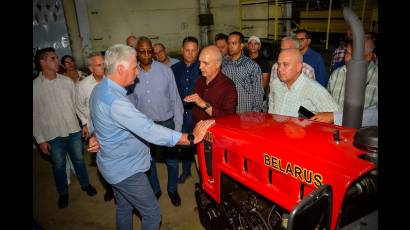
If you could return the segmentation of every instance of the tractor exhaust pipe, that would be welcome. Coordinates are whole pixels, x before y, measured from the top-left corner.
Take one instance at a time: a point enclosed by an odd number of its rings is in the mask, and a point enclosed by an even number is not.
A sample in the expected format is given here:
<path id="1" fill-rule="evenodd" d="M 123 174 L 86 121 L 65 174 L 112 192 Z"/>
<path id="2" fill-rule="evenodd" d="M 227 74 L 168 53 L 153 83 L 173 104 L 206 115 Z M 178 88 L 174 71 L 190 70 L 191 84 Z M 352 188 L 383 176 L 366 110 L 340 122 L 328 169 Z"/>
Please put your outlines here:
<path id="1" fill-rule="evenodd" d="M 352 58 L 347 65 L 347 72 L 345 90 L 345 94 L 342 125 L 348 127 L 357 128 L 361 128 L 364 103 L 365 91 L 365 86 L 367 74 L 367 62 L 364 58 L 364 31 L 362 23 L 351 9 L 344 7 L 343 11 L 344 19 L 351 29 L 353 37 L 353 49 Z"/>

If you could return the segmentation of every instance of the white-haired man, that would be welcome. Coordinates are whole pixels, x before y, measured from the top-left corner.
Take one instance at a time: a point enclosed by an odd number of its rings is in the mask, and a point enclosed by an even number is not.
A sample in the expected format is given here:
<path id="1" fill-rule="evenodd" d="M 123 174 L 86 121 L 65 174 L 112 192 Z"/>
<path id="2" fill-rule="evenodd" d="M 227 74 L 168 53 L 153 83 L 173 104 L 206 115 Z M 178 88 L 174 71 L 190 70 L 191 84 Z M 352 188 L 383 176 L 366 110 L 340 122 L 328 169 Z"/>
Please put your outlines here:
<path id="1" fill-rule="evenodd" d="M 171 146 L 178 144 L 191 145 L 199 143 L 203 138 L 208 127 L 212 125 L 214 121 L 209 120 L 198 123 L 193 132 L 189 134 L 178 132 L 156 124 L 133 105 L 126 96 L 126 87 L 133 85 L 138 73 L 135 49 L 125 45 L 118 44 L 111 47 L 106 51 L 105 60 L 106 77 L 94 89 L 90 97 L 91 133 L 95 129 L 96 136 L 100 143 L 100 150 L 97 156 L 97 165 L 104 178 L 113 186 L 116 203 L 116 221 L 118 229 L 133 229 L 133 208 L 137 209 L 142 217 L 141 229 L 160 229 L 161 215 L 159 204 L 153 192 L 145 172 L 150 169 L 150 152 L 147 141 L 158 145 Z"/>

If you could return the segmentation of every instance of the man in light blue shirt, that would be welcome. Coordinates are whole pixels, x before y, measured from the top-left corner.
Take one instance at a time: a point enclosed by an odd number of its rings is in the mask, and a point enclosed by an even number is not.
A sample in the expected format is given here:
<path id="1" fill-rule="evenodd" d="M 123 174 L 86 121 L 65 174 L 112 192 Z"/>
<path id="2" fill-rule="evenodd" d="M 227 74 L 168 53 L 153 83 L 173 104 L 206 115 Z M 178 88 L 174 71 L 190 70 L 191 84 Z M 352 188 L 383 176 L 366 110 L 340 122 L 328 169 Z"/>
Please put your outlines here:
<path id="1" fill-rule="evenodd" d="M 183 120 L 183 107 L 182 103 L 175 80 L 174 74 L 170 68 L 163 64 L 153 60 L 153 48 L 150 39 L 142 36 L 138 39 L 137 46 L 137 53 L 139 73 L 138 80 L 129 96 L 130 101 L 134 104 L 136 108 L 158 124 L 177 131 L 181 131 Z M 156 157 L 155 152 L 162 151 L 166 163 L 168 174 L 168 182 L 167 189 L 169 198 L 174 206 L 180 206 L 181 200 L 177 190 L 177 184 L 179 169 L 179 164 L 176 151 L 172 148 L 167 148 L 151 145 L 152 162 L 149 174 L 149 181 L 158 199 L 162 194 L 157 174 L 156 163 Z"/>
<path id="2" fill-rule="evenodd" d="M 111 47 L 106 51 L 105 58 L 106 77 L 94 89 L 90 98 L 90 110 L 91 120 L 90 133 L 94 132 L 100 144 L 100 150 L 97 155 L 97 165 L 104 178 L 113 186 L 116 203 L 116 221 L 118 229 L 133 229 L 133 208 L 137 209 L 142 217 L 141 229 L 159 229 L 161 218 L 160 208 L 152 190 L 145 172 L 150 169 L 150 153 L 148 142 L 166 146 L 196 144 L 202 140 L 208 127 L 214 123 L 210 120 L 205 121 L 195 127 L 193 134 L 183 134 L 156 124 L 133 105 L 126 96 L 127 91 L 125 88 L 133 84 L 138 72 L 135 50 L 128 46 L 120 44 Z"/>

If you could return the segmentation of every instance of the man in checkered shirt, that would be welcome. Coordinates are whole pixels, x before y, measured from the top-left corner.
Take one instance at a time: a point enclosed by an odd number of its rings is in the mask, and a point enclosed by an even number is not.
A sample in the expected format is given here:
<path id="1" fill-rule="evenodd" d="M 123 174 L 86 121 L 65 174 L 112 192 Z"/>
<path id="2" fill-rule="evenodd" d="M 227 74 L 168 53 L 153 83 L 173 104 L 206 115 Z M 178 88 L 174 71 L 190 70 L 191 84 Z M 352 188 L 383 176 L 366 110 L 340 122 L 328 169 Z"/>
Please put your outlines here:
<path id="1" fill-rule="evenodd" d="M 254 111 L 258 112 L 262 110 L 263 98 L 264 91 L 262 81 L 262 74 L 259 65 L 248 57 L 244 55 L 242 51 L 245 46 L 243 33 L 236 32 L 231 32 L 228 38 L 228 49 L 229 57 L 224 59 L 222 66 L 222 73 L 231 79 L 235 83 L 238 95 L 238 102 L 236 110 L 237 113 Z"/>

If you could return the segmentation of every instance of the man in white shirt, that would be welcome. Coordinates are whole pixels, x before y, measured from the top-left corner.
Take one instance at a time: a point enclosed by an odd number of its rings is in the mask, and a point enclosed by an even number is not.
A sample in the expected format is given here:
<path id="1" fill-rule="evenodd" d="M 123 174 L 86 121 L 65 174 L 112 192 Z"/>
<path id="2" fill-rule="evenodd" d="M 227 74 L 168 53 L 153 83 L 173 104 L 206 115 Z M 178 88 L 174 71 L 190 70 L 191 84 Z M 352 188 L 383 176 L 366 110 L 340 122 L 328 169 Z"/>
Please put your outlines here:
<path id="1" fill-rule="evenodd" d="M 89 184 L 89 179 L 86 167 L 84 162 L 82 149 L 81 130 L 76 115 L 76 89 L 74 83 L 68 78 L 57 73 L 58 69 L 58 61 L 55 49 L 50 47 L 36 51 L 35 60 L 41 71 L 38 78 L 33 81 L 33 134 L 42 152 L 50 155 L 51 160 L 53 167 L 54 178 L 59 196 L 58 204 L 59 208 L 64 208 L 68 206 L 68 190 L 66 168 L 66 155 L 68 154 L 72 161 L 82 190 L 86 192 L 90 196 L 94 196 L 97 192 L 93 186 Z"/>
<path id="2" fill-rule="evenodd" d="M 83 80 L 78 83 L 77 104 L 77 108 L 76 106 L 78 116 L 80 119 L 83 126 L 82 130 L 83 134 L 83 137 L 87 139 L 89 136 L 90 120 L 89 99 L 93 89 L 100 82 L 103 77 L 105 73 L 104 68 L 104 55 L 100 52 L 93 52 L 88 57 L 88 67 L 91 72 L 91 74 Z M 104 195 L 104 201 L 111 201 L 114 197 L 113 192 L 111 187 L 105 180 L 97 169 L 98 173 L 97 174 L 102 184 L 106 191 Z M 92 153 L 91 158 L 91 166 L 96 166 L 95 159 L 96 155 Z"/>

